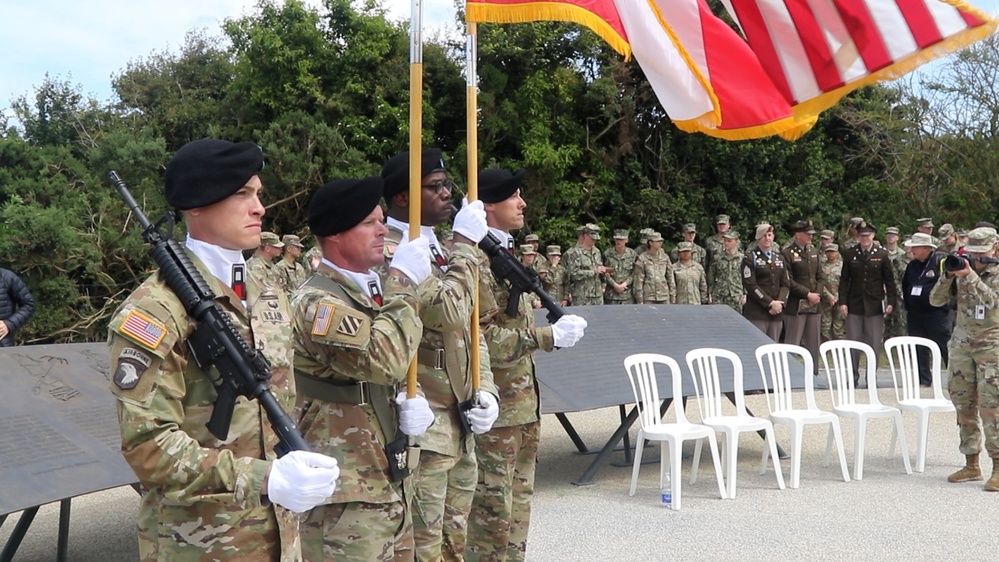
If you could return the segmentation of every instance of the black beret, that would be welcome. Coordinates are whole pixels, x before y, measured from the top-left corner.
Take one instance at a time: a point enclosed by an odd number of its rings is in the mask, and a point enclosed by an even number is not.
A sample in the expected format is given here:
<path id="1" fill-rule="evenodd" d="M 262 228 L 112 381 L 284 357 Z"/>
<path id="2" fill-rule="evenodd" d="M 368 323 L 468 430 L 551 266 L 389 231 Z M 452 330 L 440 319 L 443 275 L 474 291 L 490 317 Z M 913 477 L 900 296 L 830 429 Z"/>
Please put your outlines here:
<path id="1" fill-rule="evenodd" d="M 390 157 L 384 166 L 380 176 L 384 179 L 384 196 L 387 201 L 399 193 L 407 191 L 409 184 L 409 150 Z M 445 168 L 441 148 L 425 148 L 422 153 L 421 178 L 435 172 L 443 171 Z"/>
<path id="2" fill-rule="evenodd" d="M 309 226 L 313 235 L 318 237 L 334 235 L 348 230 L 360 223 L 374 210 L 382 196 L 384 182 L 380 176 L 372 176 L 362 179 L 341 179 L 324 184 L 313 196 L 309 205 Z"/>
<path id="3" fill-rule="evenodd" d="M 488 169 L 479 172 L 478 181 L 478 198 L 485 203 L 499 203 L 511 197 L 520 187 L 525 170 L 521 168 L 514 173 L 504 169 Z"/>
<path id="4" fill-rule="evenodd" d="M 167 163 L 165 179 L 165 196 L 168 204 L 177 209 L 186 210 L 211 205 L 228 197 L 247 184 L 250 178 L 263 169 L 264 160 L 261 148 L 253 142 L 246 141 L 237 143 L 223 140 L 201 139 L 184 144 Z"/>

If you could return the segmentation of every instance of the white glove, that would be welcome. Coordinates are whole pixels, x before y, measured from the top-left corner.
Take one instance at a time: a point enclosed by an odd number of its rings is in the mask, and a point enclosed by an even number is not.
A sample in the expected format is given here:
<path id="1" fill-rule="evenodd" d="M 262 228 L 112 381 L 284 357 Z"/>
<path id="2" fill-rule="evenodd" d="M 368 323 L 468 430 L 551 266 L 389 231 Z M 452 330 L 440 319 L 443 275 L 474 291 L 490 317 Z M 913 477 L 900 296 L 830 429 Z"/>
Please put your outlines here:
<path id="1" fill-rule="evenodd" d="M 418 285 L 431 274 L 431 264 L 432 258 L 429 247 L 429 241 L 425 238 L 421 237 L 415 240 L 404 242 L 397 247 L 391 262 L 391 268 L 397 269 L 403 273 Z"/>
<path id="2" fill-rule="evenodd" d="M 304 451 L 292 451 L 284 456 L 272 462 L 268 478 L 267 495 L 272 502 L 296 513 L 307 512 L 334 494 L 336 480 L 340 473 L 336 459 L 319 453 Z"/>
<path id="3" fill-rule="evenodd" d="M 396 403 L 399 408 L 399 422 L 400 430 L 405 434 L 411 436 L 416 436 L 424 434 L 435 420 L 435 416 L 426 399 L 420 395 L 413 398 L 407 398 L 405 392 L 400 392 L 396 398 Z"/>
<path id="4" fill-rule="evenodd" d="M 463 199 L 463 205 L 460 211 L 456 214 L 453 225 L 452 231 L 461 235 L 467 238 L 475 244 L 482 240 L 486 235 L 488 230 L 484 205 L 480 199 L 469 204 L 467 197 Z"/>
<path id="5" fill-rule="evenodd" d="M 499 413 L 499 408 L 497 400 L 491 393 L 479 391 L 478 396 L 478 407 L 471 408 L 466 413 L 473 432 L 476 434 L 482 434 L 488 432 L 498 417 Z"/>
<path id="6" fill-rule="evenodd" d="M 573 347 L 583 336 L 587 323 L 585 319 L 576 315 L 563 315 L 556 323 L 551 326 L 555 347 L 564 348 Z"/>

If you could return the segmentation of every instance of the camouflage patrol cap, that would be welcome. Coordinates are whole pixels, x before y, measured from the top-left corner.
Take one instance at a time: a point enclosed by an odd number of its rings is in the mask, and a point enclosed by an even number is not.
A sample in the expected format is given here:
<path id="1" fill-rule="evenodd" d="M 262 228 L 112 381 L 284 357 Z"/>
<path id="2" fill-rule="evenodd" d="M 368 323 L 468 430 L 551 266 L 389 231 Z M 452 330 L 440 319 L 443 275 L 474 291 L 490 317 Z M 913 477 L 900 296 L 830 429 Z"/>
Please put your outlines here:
<path id="1" fill-rule="evenodd" d="M 944 223 L 938 230 L 938 236 L 941 240 L 946 238 L 950 236 L 954 233 L 954 229 L 953 225 L 949 223 Z"/>
<path id="2" fill-rule="evenodd" d="M 965 247 L 966 252 L 983 253 L 988 252 L 996 245 L 997 239 L 997 234 L 996 229 L 987 227 L 978 227 L 969 232 L 968 237 L 968 241 Z"/>
<path id="3" fill-rule="evenodd" d="M 662 242 L 663 240 L 661 233 L 653 231 L 653 232 L 648 235 L 648 242 Z"/>
<path id="4" fill-rule="evenodd" d="M 299 237 L 295 235 L 284 235 L 281 240 L 285 245 L 298 247 L 299 248 L 305 248 Z"/>
<path id="5" fill-rule="evenodd" d="M 277 234 L 270 232 L 265 231 L 260 233 L 260 246 L 269 246 L 279 248 L 286 246 L 281 241 Z"/>
<path id="6" fill-rule="evenodd" d="M 539 236 L 536 234 L 530 234 L 525 237 L 525 242 L 539 242 L 540 240 Z"/>
<path id="7" fill-rule="evenodd" d="M 934 225 L 932 219 L 933 218 L 925 217 L 923 218 L 918 218 L 916 221 L 918 227 L 930 228 L 934 228 Z"/>
<path id="8" fill-rule="evenodd" d="M 715 224 L 728 224 L 730 223 L 730 219 L 729 215 L 725 214 L 720 214 L 716 216 L 715 220 Z"/>
<path id="9" fill-rule="evenodd" d="M 533 245 L 529 244 L 522 244 L 519 248 L 522 255 L 536 255 L 536 251 L 534 249 Z"/>
<path id="10" fill-rule="evenodd" d="M 681 230 L 682 233 L 688 233 L 692 232 L 696 233 L 696 225 L 693 223 L 687 223 L 685 224 L 684 224 Z"/>
<path id="11" fill-rule="evenodd" d="M 654 230 L 655 229 L 649 228 L 644 228 L 639 231 L 639 241 L 643 244 L 647 242 L 649 237 Z"/>
<path id="12" fill-rule="evenodd" d="M 962 237 L 967 237 L 969 231 L 967 229 L 961 228 L 962 229 L 957 229 L 957 233 L 959 237 L 964 238 Z"/>
<path id="13" fill-rule="evenodd" d="M 820 238 L 826 238 L 832 240 L 836 239 L 835 238 L 835 233 L 831 230 L 826 229 L 828 230 L 822 230 L 820 234 Z"/>
<path id="14" fill-rule="evenodd" d="M 885 234 L 888 235 L 894 235 L 899 236 L 900 234 L 899 228 L 892 226 L 894 227 L 890 227 L 886 228 Z"/>
<path id="15" fill-rule="evenodd" d="M 685 241 L 681 242 L 677 245 L 677 252 L 692 252 L 694 249 L 694 244 L 690 242 Z"/>
<path id="16" fill-rule="evenodd" d="M 859 226 L 859 225 L 865 221 L 862 217 L 854 217 L 850 219 L 850 223 L 851 227 L 855 228 Z"/>
<path id="17" fill-rule="evenodd" d="M 839 248 L 837 244 L 827 244 L 823 246 L 822 247 L 822 251 L 826 252 L 835 251 L 833 252 L 838 252 Z"/>
<path id="18" fill-rule="evenodd" d="M 582 234 L 587 234 L 594 240 L 600 240 L 600 232 L 601 228 L 597 225 L 592 223 L 587 223 L 577 228 L 577 233 Z"/>
<path id="19" fill-rule="evenodd" d="M 613 239 L 628 239 L 629 235 L 629 231 L 626 229 L 614 229 Z"/>
<path id="20" fill-rule="evenodd" d="M 738 240 L 741 238 L 737 230 L 731 229 L 722 235 L 722 238 L 727 239 L 731 239 Z"/>
<path id="21" fill-rule="evenodd" d="M 546 247 L 546 252 L 548 256 L 555 255 L 561 255 L 561 250 L 559 245 L 550 245 Z"/>

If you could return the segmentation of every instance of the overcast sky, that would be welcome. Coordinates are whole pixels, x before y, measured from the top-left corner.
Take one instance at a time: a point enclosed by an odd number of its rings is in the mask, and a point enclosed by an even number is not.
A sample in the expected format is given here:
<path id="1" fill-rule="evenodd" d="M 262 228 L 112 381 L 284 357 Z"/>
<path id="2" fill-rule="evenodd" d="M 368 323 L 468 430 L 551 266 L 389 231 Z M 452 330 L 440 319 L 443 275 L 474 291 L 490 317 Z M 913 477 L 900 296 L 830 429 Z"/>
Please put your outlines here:
<path id="1" fill-rule="evenodd" d="M 22 95 L 31 96 L 46 74 L 81 86 L 84 93 L 100 101 L 111 99 L 111 76 L 125 68 L 128 61 L 144 57 L 155 51 L 178 52 L 187 30 L 204 27 L 212 35 L 220 34 L 219 25 L 225 19 L 253 13 L 256 0 L 166 0 L 157 2 L 141 0 L 0 0 L 0 21 L 4 24 L 0 37 L 0 110 L 7 110 L 12 99 Z M 454 26 L 454 0 L 423 0 L 425 29 L 435 26 Z M 394 18 L 409 19 L 410 4 L 409 0 L 382 0 Z M 995 15 L 999 0 L 971 0 L 973 4 Z M 307 0 L 309 4 L 318 5 L 319 0 Z"/>

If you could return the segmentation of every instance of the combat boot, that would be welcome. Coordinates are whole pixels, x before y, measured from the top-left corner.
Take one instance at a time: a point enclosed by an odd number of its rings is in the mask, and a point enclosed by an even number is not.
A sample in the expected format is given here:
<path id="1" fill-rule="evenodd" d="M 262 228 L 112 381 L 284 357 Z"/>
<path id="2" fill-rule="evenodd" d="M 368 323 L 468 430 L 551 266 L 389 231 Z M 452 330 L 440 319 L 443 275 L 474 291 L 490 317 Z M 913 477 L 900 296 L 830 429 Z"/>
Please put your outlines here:
<path id="1" fill-rule="evenodd" d="M 960 470 L 948 476 L 947 481 L 953 483 L 958 483 L 976 481 L 982 480 L 982 475 L 979 464 L 979 454 L 966 455 L 966 466 Z M 999 486 L 999 480 L 995 483 Z"/>
<path id="2" fill-rule="evenodd" d="M 984 491 L 999 492 L 999 458 L 993 458 L 993 471 L 991 476 L 984 486 Z"/>

